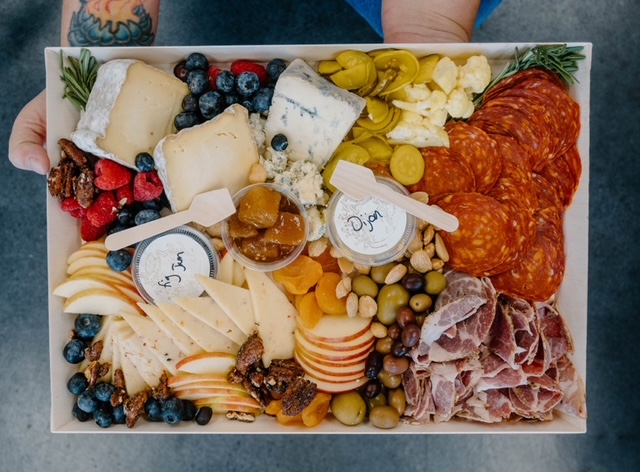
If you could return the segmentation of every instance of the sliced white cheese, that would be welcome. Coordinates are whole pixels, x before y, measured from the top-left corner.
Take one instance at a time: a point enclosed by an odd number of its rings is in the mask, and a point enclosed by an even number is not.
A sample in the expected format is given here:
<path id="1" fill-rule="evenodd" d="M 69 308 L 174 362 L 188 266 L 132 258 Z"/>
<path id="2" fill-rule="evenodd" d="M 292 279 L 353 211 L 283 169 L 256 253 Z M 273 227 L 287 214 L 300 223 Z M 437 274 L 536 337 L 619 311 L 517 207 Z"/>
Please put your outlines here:
<path id="1" fill-rule="evenodd" d="M 251 335 L 256 328 L 255 324 L 254 311 L 250 293 L 249 290 L 214 279 L 208 277 L 197 275 L 197 278 L 207 293 L 242 331 L 247 336 Z"/>
<path id="2" fill-rule="evenodd" d="M 125 382 L 125 388 L 130 396 L 135 394 L 149 387 L 147 383 L 132 361 L 130 355 L 128 354 L 130 350 L 127 345 L 124 339 L 132 331 L 124 320 L 119 320 L 114 323 L 113 330 L 114 362 L 114 367 L 122 370 Z"/>
<path id="3" fill-rule="evenodd" d="M 154 152 L 154 160 L 172 210 L 176 212 L 188 209 L 194 197 L 200 193 L 227 187 L 232 195 L 249 184 L 248 178 L 251 167 L 259 158 L 257 146 L 249 122 L 247 109 L 237 104 L 229 107 L 222 113 L 207 122 L 165 137 L 157 145 Z"/>
<path id="4" fill-rule="evenodd" d="M 275 87 L 271 106 L 265 127 L 267 143 L 271 141 L 275 134 L 284 134 L 288 139 L 287 156 L 292 160 L 310 160 L 322 169 L 360 115 L 366 104 L 366 100 L 329 82 L 315 71 L 303 59 L 295 59 L 280 76 Z"/>
<path id="5" fill-rule="evenodd" d="M 167 302 L 159 302 L 158 306 L 171 321 L 205 351 L 210 352 L 222 352 L 235 354 L 239 350 L 239 345 L 235 343 L 228 338 L 193 316 L 176 304 Z"/>
<path id="6" fill-rule="evenodd" d="M 220 261 L 216 275 L 216 278 L 222 282 L 229 284 L 232 284 L 233 281 L 234 267 L 235 260 L 230 252 L 226 252 Z"/>
<path id="7" fill-rule="evenodd" d="M 135 168 L 135 156 L 141 152 L 152 153 L 160 140 L 174 131 L 173 118 L 182 111 L 182 100 L 189 92 L 187 85 L 175 77 L 140 61 L 123 59 L 117 59 L 101 64 L 84 112 L 71 139 L 81 149 L 97 156 L 114 160 L 129 167 Z"/>
<path id="8" fill-rule="evenodd" d="M 119 343 L 121 355 L 124 353 L 126 357 L 134 366 L 147 385 L 154 387 L 158 385 L 165 369 L 156 357 L 146 350 L 139 337 L 130 329 L 130 332 L 119 339 Z"/>
<path id="9" fill-rule="evenodd" d="M 192 356 L 202 351 L 202 348 L 173 323 L 173 321 L 164 314 L 157 306 L 141 303 L 137 304 L 151 320 L 165 333 L 186 356 Z"/>
<path id="10" fill-rule="evenodd" d="M 115 317 L 109 316 L 105 316 L 101 318 L 101 327 L 99 332 L 94 337 L 92 341 L 92 345 L 100 341 L 104 342 L 99 362 L 107 362 L 111 363 L 111 359 L 107 355 L 111 349 L 111 341 L 110 334 L 112 321 L 113 321 Z M 84 371 L 89 366 L 90 362 L 86 357 L 82 362 L 79 367 L 79 371 Z M 103 360 L 104 356 L 107 360 Z M 105 350 L 109 350 L 107 353 Z"/>
<path id="11" fill-rule="evenodd" d="M 171 300 L 196 318 L 228 338 L 236 344 L 241 345 L 247 339 L 247 335 L 243 333 L 240 329 L 219 306 L 215 301 L 208 297 L 194 297 L 190 298 L 176 297 Z"/>
<path id="12" fill-rule="evenodd" d="M 266 273 L 245 268 L 245 274 L 248 284 L 254 309 L 254 313 L 259 334 L 264 346 L 264 352 L 262 359 L 267 368 L 273 359 L 287 359 L 293 357 L 295 345 L 294 334 L 298 313 L 294 306 L 290 303 L 286 296 Z"/>
<path id="13" fill-rule="evenodd" d="M 176 364 L 182 359 L 187 357 L 175 344 L 169 336 L 155 323 L 150 318 L 132 314 L 123 314 L 123 318 L 133 330 L 143 343 L 144 347 L 161 362 L 165 369 L 173 375 L 177 374 Z"/>

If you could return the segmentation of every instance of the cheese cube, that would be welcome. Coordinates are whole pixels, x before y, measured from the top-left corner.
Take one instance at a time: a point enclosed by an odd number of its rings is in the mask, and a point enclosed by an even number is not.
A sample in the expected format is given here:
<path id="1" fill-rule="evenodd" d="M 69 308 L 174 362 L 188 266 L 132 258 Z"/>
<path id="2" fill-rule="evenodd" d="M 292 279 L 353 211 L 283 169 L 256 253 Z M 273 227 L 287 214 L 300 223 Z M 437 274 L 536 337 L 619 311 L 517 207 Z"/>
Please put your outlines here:
<path id="1" fill-rule="evenodd" d="M 76 131 L 71 134 L 72 141 L 80 148 L 99 157 L 111 159 L 131 168 L 135 168 L 135 156 L 141 152 L 152 153 L 159 141 L 168 134 L 175 132 L 173 122 L 176 115 L 182 111 L 182 100 L 189 92 L 187 85 L 175 77 L 140 61 L 123 59 L 108 61 L 100 67 L 85 110 L 78 123 Z"/>
<path id="2" fill-rule="evenodd" d="M 303 59 L 295 59 L 280 76 L 275 87 L 271 106 L 265 127 L 266 138 L 269 143 L 275 134 L 284 134 L 288 140 L 287 154 L 290 160 L 309 160 L 321 169 L 325 165 L 360 115 L 366 104 L 366 100 L 329 82 L 317 73 Z"/>
<path id="3" fill-rule="evenodd" d="M 226 187 L 232 195 L 250 183 L 248 178 L 251 167 L 259 159 L 257 146 L 250 127 L 247 109 L 239 105 L 232 105 L 219 115 L 207 122 L 165 137 L 159 142 L 154 152 L 154 160 L 172 210 L 176 212 L 188 209 L 194 197 L 201 193 Z"/>

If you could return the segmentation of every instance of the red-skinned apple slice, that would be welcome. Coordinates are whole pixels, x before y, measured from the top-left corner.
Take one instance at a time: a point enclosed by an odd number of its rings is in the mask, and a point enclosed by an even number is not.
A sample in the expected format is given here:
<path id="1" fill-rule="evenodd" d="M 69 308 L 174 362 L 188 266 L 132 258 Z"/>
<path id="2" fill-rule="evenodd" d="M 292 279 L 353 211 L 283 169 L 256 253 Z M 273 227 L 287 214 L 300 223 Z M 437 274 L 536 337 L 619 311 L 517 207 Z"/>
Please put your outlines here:
<path id="1" fill-rule="evenodd" d="M 192 384 L 204 382 L 211 382 L 228 383 L 226 375 L 216 374 L 188 374 L 182 373 L 178 375 L 173 376 L 168 379 L 167 384 L 170 388 L 178 388 L 186 386 Z"/>
<path id="2" fill-rule="evenodd" d="M 365 358 L 372 344 L 376 341 L 373 339 L 367 344 L 354 350 L 346 351 L 339 351 L 331 349 L 327 349 L 319 347 L 311 343 L 302 335 L 300 331 L 296 330 L 294 334 L 296 345 L 314 357 L 318 357 L 322 359 L 339 361 L 343 360 L 346 361 L 355 359 L 364 356 Z"/>
<path id="3" fill-rule="evenodd" d="M 121 293 L 111 289 L 97 289 L 93 288 L 77 293 L 65 301 L 63 311 L 66 313 L 93 313 L 101 315 L 117 315 L 122 311 L 142 314 L 136 303 Z"/>
<path id="4" fill-rule="evenodd" d="M 358 379 L 345 382 L 329 382 L 316 378 L 308 374 L 305 377 L 310 381 L 316 383 L 318 390 L 322 392 L 334 394 L 346 392 L 358 389 L 367 383 L 369 379 L 364 376 Z"/>
<path id="5" fill-rule="evenodd" d="M 173 390 L 176 397 L 185 399 L 194 400 L 203 398 L 207 398 L 226 397 L 224 398 L 234 397 L 243 398 L 250 397 L 246 391 L 231 388 L 217 387 L 209 387 L 207 388 L 204 387 L 200 388 L 193 388 L 181 390 Z"/>
<path id="6" fill-rule="evenodd" d="M 340 343 L 349 341 L 365 335 L 371 324 L 371 319 L 366 319 L 358 316 L 351 318 L 345 315 L 341 316 L 324 314 L 313 328 L 305 328 L 300 321 L 297 326 L 302 330 L 308 339 L 314 339 L 320 342 L 327 343 Z"/>
<path id="7" fill-rule="evenodd" d="M 236 355 L 223 352 L 205 352 L 188 357 L 179 362 L 176 367 L 181 372 L 196 374 L 216 374 L 225 375 L 235 366 L 236 360 Z"/>
<path id="8" fill-rule="evenodd" d="M 300 349 L 296 349 L 295 355 L 300 357 L 304 362 L 319 371 L 329 375 L 337 374 L 338 375 L 342 373 L 349 374 L 356 372 L 364 372 L 365 364 L 366 359 L 355 363 L 350 363 L 321 361 L 310 356 Z"/>
<path id="9" fill-rule="evenodd" d="M 315 346 L 322 349 L 328 349 L 338 351 L 351 351 L 356 350 L 370 344 L 375 339 L 369 328 L 362 335 L 351 340 L 340 342 L 325 342 L 317 340 L 317 338 L 313 338 L 307 337 L 305 331 L 300 329 L 301 335 L 305 337 L 305 339 Z"/>
<path id="10" fill-rule="evenodd" d="M 362 364 L 362 368 L 351 372 L 338 372 L 337 367 L 335 372 L 326 372 L 322 370 L 318 370 L 315 366 L 306 361 L 302 356 L 297 353 L 293 353 L 296 360 L 302 367 L 306 374 L 311 375 L 319 380 L 344 382 L 358 379 L 364 375 L 364 364 Z"/>

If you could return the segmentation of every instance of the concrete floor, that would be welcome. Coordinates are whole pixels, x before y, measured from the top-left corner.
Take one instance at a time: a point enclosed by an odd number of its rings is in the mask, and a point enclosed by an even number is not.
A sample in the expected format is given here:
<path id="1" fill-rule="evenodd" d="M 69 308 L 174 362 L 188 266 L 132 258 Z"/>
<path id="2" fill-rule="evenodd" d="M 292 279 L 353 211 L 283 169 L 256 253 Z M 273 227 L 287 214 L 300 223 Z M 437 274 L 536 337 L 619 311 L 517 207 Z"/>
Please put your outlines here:
<path id="1" fill-rule="evenodd" d="M 478 42 L 535 42 L 586 41 L 594 43 L 591 97 L 591 142 L 588 383 L 589 428 L 585 435 L 465 436 L 305 436 L 224 436 L 54 435 L 49 432 L 50 397 L 47 312 L 45 178 L 14 169 L 4 155 L 0 160 L 0 361 L 0 471 L 135 470 L 171 471 L 178 470 L 402 470 L 599 472 L 640 470 L 638 455 L 639 383 L 637 372 L 640 292 L 636 286 L 640 261 L 637 239 L 640 229 L 637 210 L 639 203 L 638 130 L 640 99 L 636 81 L 640 74 L 637 57 L 640 43 L 637 27 L 640 5 L 637 0 L 596 1 L 560 0 L 506 0 L 473 39 Z M 296 0 L 225 2 L 165 0 L 157 45 L 378 42 L 376 34 L 342 0 L 316 0 L 316 9 Z M 21 106 L 44 87 L 43 47 L 59 45 L 59 2 L 3 0 L 0 6 L 0 81 L 6 87 L 0 95 L 0 148 L 6 150 L 12 123 Z"/>

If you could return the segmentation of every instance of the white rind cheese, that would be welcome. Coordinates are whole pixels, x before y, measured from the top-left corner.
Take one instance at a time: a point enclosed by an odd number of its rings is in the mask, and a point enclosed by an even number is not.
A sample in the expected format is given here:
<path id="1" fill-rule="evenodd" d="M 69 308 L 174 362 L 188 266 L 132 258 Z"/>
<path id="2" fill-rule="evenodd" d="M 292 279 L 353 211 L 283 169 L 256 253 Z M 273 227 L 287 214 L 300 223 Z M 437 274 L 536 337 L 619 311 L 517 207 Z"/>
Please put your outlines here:
<path id="1" fill-rule="evenodd" d="M 175 131 L 173 123 L 175 116 L 182 111 L 182 100 L 189 92 L 187 85 L 175 77 L 140 61 L 123 59 L 107 61 L 100 67 L 84 112 L 71 139 L 79 148 L 96 156 L 113 160 L 131 168 L 135 168 L 135 156 L 142 151 L 152 153 L 159 141 L 167 135 Z"/>
<path id="2" fill-rule="evenodd" d="M 219 115 L 207 122 L 165 137 L 158 144 L 154 152 L 155 164 L 171 207 L 174 212 L 188 209 L 194 197 L 200 193 L 227 187 L 232 195 L 249 184 L 248 176 L 252 165 L 259 160 L 258 150 L 250 124 L 247 109 L 239 105 L 232 105 Z"/>
<path id="3" fill-rule="evenodd" d="M 290 160 L 310 160 L 319 168 L 323 168 L 360 115 L 366 104 L 366 100 L 329 82 L 317 73 L 303 59 L 295 59 L 280 76 L 276 84 L 271 106 L 265 127 L 267 143 L 277 134 L 284 134 L 288 139 L 287 152 Z"/>

